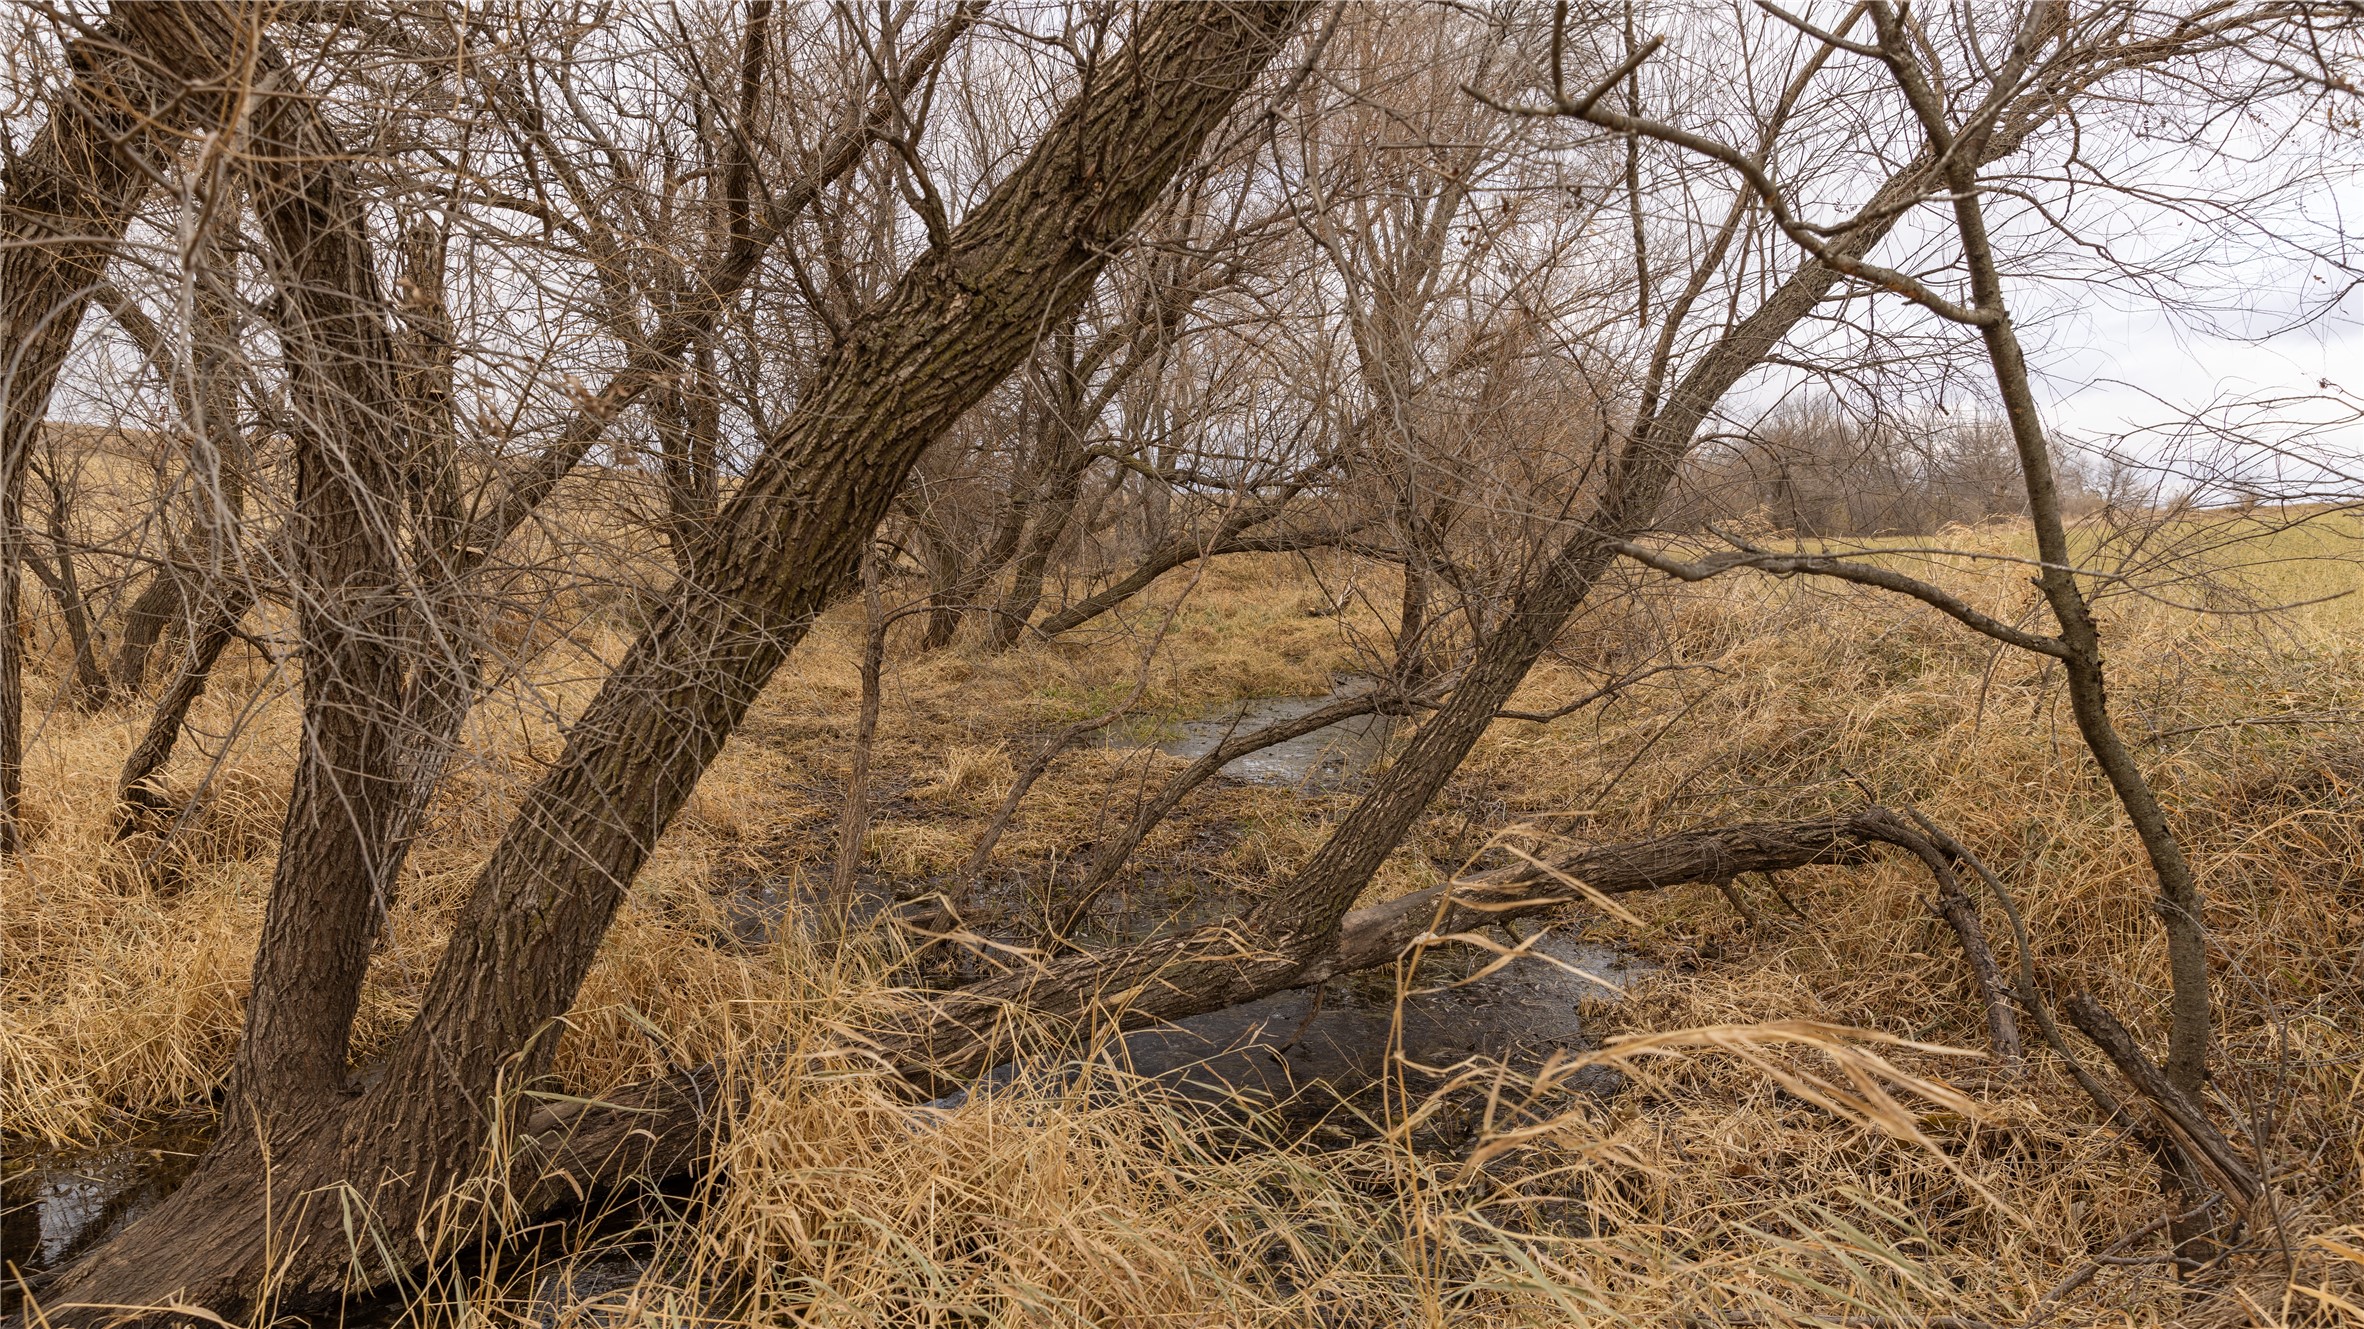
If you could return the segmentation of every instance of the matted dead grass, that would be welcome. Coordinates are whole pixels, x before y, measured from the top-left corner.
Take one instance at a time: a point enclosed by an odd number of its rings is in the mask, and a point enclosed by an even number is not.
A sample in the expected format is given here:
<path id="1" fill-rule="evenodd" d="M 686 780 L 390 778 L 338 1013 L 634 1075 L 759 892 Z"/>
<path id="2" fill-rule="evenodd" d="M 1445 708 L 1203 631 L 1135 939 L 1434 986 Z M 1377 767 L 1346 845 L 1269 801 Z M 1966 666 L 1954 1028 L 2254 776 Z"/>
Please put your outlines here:
<path id="1" fill-rule="evenodd" d="M 2364 741 L 2351 725 L 2275 717 L 2364 715 L 2364 620 L 2352 598 L 2267 617 L 2211 617 L 2124 596 L 2105 606 L 2118 711 L 2173 808 L 2205 881 L 2222 1028 L 2217 1105 L 2294 1203 L 2288 1221 L 2207 1288 L 2182 1292 L 2164 1274 L 2154 1179 L 2041 1052 L 2024 1078 L 2007 1080 L 1977 1055 L 1984 1033 L 1951 937 L 1929 913 L 1927 877 L 1903 862 L 1792 874 L 1775 895 L 1744 881 L 1771 922 L 1752 931 L 1712 889 L 1626 899 L 1635 921 L 1588 920 L 1661 965 L 1624 1003 L 1590 1012 L 1634 1087 L 1481 1138 L 1466 1159 L 1411 1150 L 1409 1130 L 1342 1148 L 1227 1146 L 1098 1076 L 919 1112 L 856 1062 L 800 1055 L 896 993 L 885 952 L 746 944 L 732 934 L 726 897 L 750 884 L 826 881 L 852 730 L 858 614 L 835 612 L 769 690 L 637 881 L 574 1015 L 559 1073 L 579 1093 L 702 1060 L 734 1064 L 745 1106 L 697 1197 L 637 1216 L 626 1276 L 568 1282 L 621 1239 L 588 1228 L 460 1294 L 421 1288 L 421 1315 L 437 1323 L 1216 1324 L 1968 1324 L 2364 1323 L 2364 800 Z M 1374 889 L 1384 895 L 1438 881 L 1506 824 L 1597 840 L 1880 800 L 1920 807 L 1987 858 L 2018 897 L 2048 978 L 2094 991 L 2139 1030 L 2160 1027 L 2166 966 L 2138 848 L 2076 743 L 2054 673 L 1915 606 L 1872 592 L 1743 577 L 1604 603 L 1576 625 L 1521 702 L 1546 707 L 1648 658 L 1690 664 L 1554 726 L 1500 723 Z M 242 655 L 171 773 L 178 788 L 218 790 L 182 838 L 116 847 L 106 832 L 106 790 L 142 716 L 46 713 L 27 770 L 39 840 L 9 892 L 0 1114 L 18 1140 L 98 1140 L 143 1115 L 205 1101 L 230 1057 L 294 739 L 286 698 L 246 705 L 268 667 Z M 864 868 L 917 889 L 961 860 L 1040 735 L 1129 693 L 1164 606 L 1147 605 L 1081 643 L 891 659 Z M 364 1053 L 407 1019 L 477 862 L 629 628 L 629 605 L 586 606 L 487 709 L 408 874 L 357 1038 Z M 1232 559 L 1207 573 L 1165 628 L 1135 732 L 1246 696 L 1323 692 L 1374 623 L 1331 617 L 1297 562 Z M 1144 851 L 1153 865 L 1251 894 L 1309 854 L 1344 799 L 1233 785 L 1205 790 Z M 1075 856 L 1165 763 L 1091 747 L 1057 761 L 994 855 L 1017 876 Z M 2356 586 L 2342 540 L 2310 534 L 2322 561 L 2249 572 L 2251 590 L 2297 601 Z M 2005 619 L 2033 602 L 2013 565 L 1944 557 L 1920 567 Z M 2016 551 L 2022 534 L 2002 526 L 1947 537 L 1964 554 Z"/>

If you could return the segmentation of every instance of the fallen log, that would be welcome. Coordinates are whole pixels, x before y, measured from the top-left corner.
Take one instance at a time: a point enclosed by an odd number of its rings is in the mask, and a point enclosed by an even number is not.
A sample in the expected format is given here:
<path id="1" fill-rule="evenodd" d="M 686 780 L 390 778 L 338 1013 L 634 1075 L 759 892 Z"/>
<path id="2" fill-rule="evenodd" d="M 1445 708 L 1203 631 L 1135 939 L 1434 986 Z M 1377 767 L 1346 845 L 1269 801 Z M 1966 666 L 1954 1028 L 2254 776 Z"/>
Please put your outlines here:
<path id="1" fill-rule="evenodd" d="M 1336 950 L 1309 967 L 1305 982 L 1390 963 L 1423 935 L 1447 935 L 1476 926 L 1559 907 L 1591 895 L 1614 896 L 1689 884 L 1711 884 L 1747 872 L 1772 872 L 1817 865 L 1855 865 L 1866 861 L 1874 843 L 1898 843 L 1903 824 L 1883 808 L 1867 808 L 1851 814 L 1804 821 L 1744 824 L 1696 829 L 1649 840 L 1580 849 L 1550 859 L 1479 874 L 1352 912 L 1341 922 Z"/>

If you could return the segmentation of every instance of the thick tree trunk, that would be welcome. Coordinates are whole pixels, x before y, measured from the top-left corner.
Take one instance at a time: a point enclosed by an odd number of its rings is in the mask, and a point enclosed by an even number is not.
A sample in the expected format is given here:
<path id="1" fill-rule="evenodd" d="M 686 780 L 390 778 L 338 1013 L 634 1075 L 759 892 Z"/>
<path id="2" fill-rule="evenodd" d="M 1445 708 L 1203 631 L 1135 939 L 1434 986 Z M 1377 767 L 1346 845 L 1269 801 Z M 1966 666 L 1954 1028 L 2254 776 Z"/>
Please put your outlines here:
<path id="1" fill-rule="evenodd" d="M 290 569 L 301 650 L 304 732 L 233 1074 L 226 1135 L 268 1141 L 284 1124 L 327 1112 L 346 1088 L 348 1040 L 382 905 L 398 865 L 388 849 L 402 794 L 398 758 L 408 613 L 401 540 L 410 496 L 420 491 L 414 404 L 402 393 L 391 306 L 377 288 L 376 265 L 344 153 L 305 92 L 253 26 L 259 15 L 231 10 L 173 6 L 141 9 L 144 50 L 199 82 L 254 82 L 243 176 L 268 248 L 266 266 L 280 293 L 278 337 L 289 368 L 294 417 L 294 507 L 289 519 Z"/>
<path id="2" fill-rule="evenodd" d="M 948 238 L 913 265 L 881 308 L 839 347 L 720 514 L 707 584 L 675 591 L 574 728 L 555 767 L 534 789 L 481 874 L 415 1019 L 358 1096 L 277 1142 L 268 1195 L 254 1151 L 228 1142 L 209 1155 L 186 1186 L 77 1265 L 51 1299 L 52 1321 L 98 1318 L 68 1303 L 152 1303 L 176 1294 L 216 1309 L 236 1309 L 257 1291 L 268 1258 L 280 1273 L 281 1310 L 388 1276 L 381 1266 L 349 1270 L 348 1217 L 413 1256 L 419 1223 L 475 1166 L 509 1110 L 502 1096 L 535 1080 L 624 890 L 665 826 L 761 688 L 849 570 L 921 450 L 1015 366 L 1044 326 L 1054 326 L 1082 300 L 1112 250 L 1295 26 L 1301 3 L 1152 7 L 1125 53 L 1074 98 L 1030 156 Z"/>
<path id="3" fill-rule="evenodd" d="M 403 523 L 383 496 L 402 493 L 406 445 L 391 342 L 358 204 L 343 179 L 345 158 L 273 54 L 255 44 L 250 11 L 142 3 L 119 5 L 111 21 L 128 52 L 204 91 L 174 103 L 175 118 L 215 130 L 242 100 L 228 91 L 252 80 L 252 128 L 242 165 L 272 256 L 285 314 L 279 332 L 295 405 L 295 505 L 289 523 L 304 660 L 305 731 L 233 1078 L 231 1138 L 267 1140 L 274 1124 L 323 1113 L 344 1087 L 347 1036 L 367 961 L 376 899 L 386 885 L 386 827 L 398 801 L 394 765 L 402 596 L 392 535 Z"/>
<path id="4" fill-rule="evenodd" d="M 111 671 L 112 687 L 126 695 L 136 695 L 146 684 L 153 654 L 173 622 L 186 616 L 187 601 L 178 569 L 166 565 L 153 572 L 125 613 Z"/>
<path id="5" fill-rule="evenodd" d="M 68 47 L 75 78 L 28 150 L 9 162 L 0 183 L 0 451 L 0 855 L 19 850 L 23 727 L 20 563 L 27 546 L 21 511 L 25 474 L 56 381 L 91 293 L 113 248 L 122 237 L 145 180 L 123 151 L 138 140 L 139 73 L 116 45 L 113 25 Z"/>

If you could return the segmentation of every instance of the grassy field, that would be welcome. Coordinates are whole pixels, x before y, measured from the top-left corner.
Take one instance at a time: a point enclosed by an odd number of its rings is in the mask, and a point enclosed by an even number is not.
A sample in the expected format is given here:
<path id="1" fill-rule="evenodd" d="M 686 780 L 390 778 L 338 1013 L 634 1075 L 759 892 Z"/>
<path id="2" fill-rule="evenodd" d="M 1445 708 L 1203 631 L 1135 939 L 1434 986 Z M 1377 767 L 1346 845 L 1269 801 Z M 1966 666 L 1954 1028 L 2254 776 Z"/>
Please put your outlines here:
<path id="1" fill-rule="evenodd" d="M 893 942 L 835 949 L 733 940 L 728 901 L 753 883 L 825 882 L 854 726 L 860 606 L 840 607 L 777 679 L 642 873 L 575 1013 L 559 1072 L 582 1094 L 671 1067 L 723 1059 L 746 1090 L 741 1116 L 697 1195 L 637 1213 L 633 1268 L 603 1287 L 601 1252 L 624 1237 L 585 1223 L 458 1292 L 431 1282 L 415 1295 L 435 1322 L 508 1325 L 535 1295 L 572 1303 L 561 1322 L 897 1324 L 1929 1324 L 2364 1324 L 2364 729 L 2364 599 L 2352 521 L 2255 536 L 2213 515 L 2166 524 L 2140 547 L 2102 546 L 2150 581 L 2102 601 L 2118 716 L 2168 799 L 2204 879 L 2223 1028 L 2216 1095 L 2290 1202 L 2284 1222 L 2207 1289 L 2180 1291 L 2164 1274 L 2154 1175 L 2043 1054 L 2017 1079 L 1991 1065 L 1957 948 L 1929 910 L 1927 876 L 1903 861 L 1793 874 L 1754 928 L 1708 887 L 1625 899 L 1632 917 L 1571 919 L 1657 963 L 1627 1001 L 1591 1012 L 1634 1087 L 1455 1157 L 1412 1149 L 1408 1129 L 1344 1147 L 1237 1148 L 1139 1098 L 1052 1091 L 984 1096 L 924 1124 L 836 1036 L 899 991 Z M 1593 842 L 1880 801 L 1918 807 L 1986 856 L 2017 894 L 2051 981 L 2092 991 L 2144 1032 L 2164 1028 L 2165 956 L 2138 847 L 2068 724 L 2057 672 L 1894 596 L 1743 575 L 1680 589 L 1641 575 L 1575 625 L 1521 699 L 1546 708 L 1645 658 L 1690 664 L 1553 725 L 1500 722 L 1373 892 L 1433 885 L 1508 827 Z M 0 1105 L 12 1152 L 120 1137 L 156 1115 L 203 1108 L 229 1062 L 296 738 L 285 675 L 238 647 L 172 770 L 204 810 L 170 839 L 111 840 L 110 783 L 146 715 L 138 706 L 82 717 L 56 702 L 57 668 L 34 675 L 27 788 L 38 839 L 7 890 Z M 1304 563 L 1243 557 L 1182 576 L 1085 642 L 890 657 L 865 868 L 915 887 L 959 864 L 1039 736 L 1145 686 L 1138 733 L 1249 697 L 1323 693 L 1380 624 L 1356 607 L 1337 614 Z M 586 608 L 484 712 L 406 877 L 356 1040 L 363 1055 L 402 1024 L 434 965 L 446 916 L 629 625 L 614 605 Z M 1233 784 L 1206 789 L 1148 844 L 1145 861 L 1207 891 L 1252 895 L 1312 850 L 1348 797 Z M 1061 757 L 995 851 L 997 868 L 1037 874 L 1119 818 L 1143 777 L 1179 766 L 1110 745 Z M 2020 531 L 1998 525 L 1890 550 L 2005 620 L 2033 612 Z M 2159 584 L 2176 567 L 2211 581 Z"/>

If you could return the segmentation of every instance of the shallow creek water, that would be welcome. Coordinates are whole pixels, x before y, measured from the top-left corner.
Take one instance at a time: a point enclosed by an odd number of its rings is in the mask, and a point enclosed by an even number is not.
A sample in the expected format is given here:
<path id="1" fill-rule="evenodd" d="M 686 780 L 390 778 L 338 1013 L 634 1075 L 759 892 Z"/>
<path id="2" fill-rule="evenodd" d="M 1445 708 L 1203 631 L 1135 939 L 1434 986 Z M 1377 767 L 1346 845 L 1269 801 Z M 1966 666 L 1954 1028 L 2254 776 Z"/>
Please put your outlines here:
<path id="1" fill-rule="evenodd" d="M 1368 1094 L 1399 1066 L 1405 1087 L 1417 1095 L 1475 1063 L 1495 1063 L 1515 1074 L 1532 1073 L 1557 1052 L 1579 1052 L 1595 1045 L 1583 1022 L 1581 1003 L 1618 1001 L 1626 983 L 1648 970 L 1638 959 L 1608 943 L 1548 933 L 1531 939 L 1524 953 L 1489 975 L 1454 983 L 1451 971 L 1474 969 L 1483 955 L 1427 965 L 1400 999 L 1390 975 L 1347 976 L 1317 988 L 1283 991 L 1246 1004 L 1128 1033 L 1103 1052 L 1101 1060 L 1173 1093 L 1180 1102 L 1277 1115 L 1282 1124 L 1301 1125 L 1336 1119 L 1338 1109 L 1375 1110 Z M 1605 1069 L 1578 1075 L 1563 1088 L 1604 1095 L 1618 1091 L 1622 1078 Z M 973 1091 L 989 1092 L 1015 1080 L 1042 1081 L 1044 1069 L 1005 1066 L 983 1078 Z M 963 1090 L 929 1106 L 957 1107 L 973 1090 Z M 1432 1147 L 1454 1147 L 1457 1136 L 1426 1140 Z M 1078 1067 L 1056 1067 L 1056 1079 L 1071 1077 Z"/>
<path id="2" fill-rule="evenodd" d="M 1527 938 L 1525 953 L 1485 977 L 1454 981 L 1493 957 L 1465 952 L 1430 957 L 1408 993 L 1398 994 L 1391 973 L 1354 976 L 1124 1035 L 1103 1050 L 1097 1062 L 1130 1072 L 1126 1085 L 1166 1091 L 1176 1106 L 1203 1108 L 1235 1122 L 1243 1112 L 1299 1129 L 1370 1115 L 1374 1089 L 1400 1066 L 1403 1086 L 1417 1095 L 1473 1060 L 1529 1073 L 1556 1053 L 1593 1046 L 1580 1013 L 1584 1001 L 1612 1001 L 1648 966 L 1609 943 L 1551 932 Z M 169 1121 L 97 1149 L 9 1152 L 0 1215 L 0 1262 L 29 1273 L 67 1263 L 178 1185 L 204 1147 L 210 1120 Z M 1229 778 L 1321 793 L 1359 779 L 1385 752 L 1392 723 L 1364 716 L 1235 760 L 1221 774 Z M 1234 733 L 1305 715 L 1334 697 L 1262 699 L 1189 723 L 1159 749 L 1182 758 L 1202 757 Z M 754 944 L 794 918 L 818 916 L 794 892 L 760 881 L 730 907 L 732 943 Z M 1094 941 L 1138 937 L 1216 917 L 1228 902 L 1201 898 L 1159 914 L 1124 903 L 1093 921 Z M 636 1278 L 635 1260 L 600 1261 L 539 1288 L 535 1318 L 550 1324 L 557 1312 Z M 1022 1092 L 1072 1080 L 1087 1068 L 1073 1062 L 1057 1067 L 1004 1066 L 927 1108 L 954 1108 L 974 1093 Z M 1605 1069 L 1564 1086 L 1579 1093 L 1614 1094 L 1621 1078 Z M 0 1279 L 0 1311 L 16 1299 L 12 1276 Z M 892 903 L 881 892 L 863 901 L 865 916 Z M 1449 1134 L 1426 1143 L 1449 1149 L 1460 1142 Z"/>
<path id="3" fill-rule="evenodd" d="M 211 1117 L 191 1117 L 155 1122 L 123 1139 L 94 1148 L 39 1150 L 11 1140 L 0 1168 L 0 1272 L 11 1267 L 28 1271 L 56 1267 L 78 1256 L 143 1209 L 171 1192 L 189 1172 L 212 1134 Z M 0 1302 L 13 1301 L 14 1279 L 0 1273 Z"/>
<path id="4" fill-rule="evenodd" d="M 1383 755 L 1396 723 L 1392 717 L 1369 715 L 1346 720 L 1241 757 L 1225 765 L 1219 774 L 1244 781 L 1317 790 L 1337 787 L 1362 775 Z M 1193 761 L 1209 753 L 1235 735 L 1245 735 L 1267 725 L 1296 719 L 1337 701 L 1340 694 L 1322 696 L 1257 699 L 1182 725 L 1182 736 L 1158 745 L 1160 751 Z"/>

